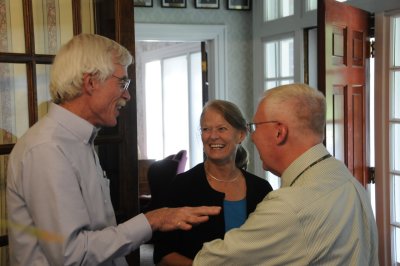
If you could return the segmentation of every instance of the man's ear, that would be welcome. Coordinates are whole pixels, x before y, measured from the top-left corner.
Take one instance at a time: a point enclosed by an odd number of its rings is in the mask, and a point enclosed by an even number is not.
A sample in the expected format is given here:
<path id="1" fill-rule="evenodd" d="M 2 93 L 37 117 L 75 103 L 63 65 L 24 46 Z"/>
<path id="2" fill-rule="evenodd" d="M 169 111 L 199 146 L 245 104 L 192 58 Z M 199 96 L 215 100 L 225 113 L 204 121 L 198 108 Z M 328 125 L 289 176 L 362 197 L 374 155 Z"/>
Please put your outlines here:
<path id="1" fill-rule="evenodd" d="M 288 128 L 287 126 L 283 124 L 280 124 L 278 125 L 277 126 L 275 139 L 276 139 L 278 145 L 282 145 L 286 142 L 288 135 Z"/>
<path id="2" fill-rule="evenodd" d="M 83 88 L 83 92 L 89 95 L 92 95 L 93 91 L 93 76 L 91 74 L 85 73 L 83 76 L 83 85 L 82 83 Z"/>

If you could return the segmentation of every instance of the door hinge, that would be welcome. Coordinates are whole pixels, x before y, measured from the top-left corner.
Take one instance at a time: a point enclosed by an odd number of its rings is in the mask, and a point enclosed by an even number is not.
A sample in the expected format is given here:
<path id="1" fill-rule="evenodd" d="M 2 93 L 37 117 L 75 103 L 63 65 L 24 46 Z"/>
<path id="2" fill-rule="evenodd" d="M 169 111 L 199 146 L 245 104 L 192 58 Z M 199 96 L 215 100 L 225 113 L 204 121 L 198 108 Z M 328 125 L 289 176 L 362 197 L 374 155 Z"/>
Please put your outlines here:
<path id="1" fill-rule="evenodd" d="M 369 54 L 370 58 L 375 58 L 375 42 L 374 40 L 370 40 L 369 43 Z"/>
<path id="2" fill-rule="evenodd" d="M 367 167 L 368 175 L 368 183 L 371 184 L 375 184 L 375 167 Z"/>

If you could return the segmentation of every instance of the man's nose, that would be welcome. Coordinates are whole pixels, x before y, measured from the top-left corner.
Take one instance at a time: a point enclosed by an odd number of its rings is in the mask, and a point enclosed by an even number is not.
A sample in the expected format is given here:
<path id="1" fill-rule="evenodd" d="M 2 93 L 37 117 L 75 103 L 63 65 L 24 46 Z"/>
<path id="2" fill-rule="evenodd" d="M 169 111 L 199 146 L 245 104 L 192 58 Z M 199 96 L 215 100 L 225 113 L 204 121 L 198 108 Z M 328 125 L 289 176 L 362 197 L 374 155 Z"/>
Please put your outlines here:
<path id="1" fill-rule="evenodd" d="M 130 92 L 129 94 L 129 90 L 124 90 L 124 94 L 123 92 L 122 96 L 126 101 L 130 101 L 131 97 Z"/>

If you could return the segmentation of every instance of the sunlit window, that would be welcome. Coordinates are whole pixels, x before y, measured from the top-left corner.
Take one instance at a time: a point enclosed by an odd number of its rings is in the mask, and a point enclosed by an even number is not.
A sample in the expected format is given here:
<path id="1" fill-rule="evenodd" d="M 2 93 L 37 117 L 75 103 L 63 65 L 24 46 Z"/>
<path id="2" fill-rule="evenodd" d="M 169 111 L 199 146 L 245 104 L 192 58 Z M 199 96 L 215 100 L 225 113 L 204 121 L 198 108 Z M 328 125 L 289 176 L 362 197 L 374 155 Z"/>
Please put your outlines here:
<path id="1" fill-rule="evenodd" d="M 265 21 L 269 21 L 274 20 L 285 17 L 292 16 L 294 13 L 294 5 L 293 0 L 264 0 L 264 14 Z"/>
<path id="2" fill-rule="evenodd" d="M 264 78 L 265 84 L 264 89 L 268 89 L 276 86 L 285 84 L 292 83 L 294 80 L 293 39 L 292 37 L 278 40 L 269 41 L 264 44 L 264 48 L 265 62 L 264 60 L 265 72 Z"/>
<path id="3" fill-rule="evenodd" d="M 264 76 L 264 91 L 274 87 L 281 85 L 292 83 L 294 82 L 294 64 L 293 37 L 286 37 L 281 39 L 268 41 L 264 43 L 264 65 L 265 69 Z M 269 181 L 274 189 L 280 188 L 280 178 L 277 177 L 269 172 L 268 171 L 266 177 Z"/>
<path id="4" fill-rule="evenodd" d="M 188 151 L 190 167 L 202 160 L 202 146 L 199 131 L 199 119 L 202 108 L 201 73 L 201 57 L 200 52 L 196 52 L 149 62 L 145 64 L 146 133 L 146 137 L 147 157 L 158 160 L 184 149 Z"/>
<path id="5" fill-rule="evenodd" d="M 391 18 L 391 33 L 392 37 L 391 49 L 390 82 L 390 91 L 391 95 L 389 125 L 390 132 L 389 143 L 389 147 L 391 147 L 389 155 L 390 161 L 389 165 L 390 169 L 390 175 L 392 187 L 392 195 L 391 200 L 392 210 L 391 221 L 393 236 L 393 243 L 394 259 L 397 265 L 400 263 L 400 186 L 400 108 L 399 104 L 400 100 L 400 16 Z"/>
<path id="6" fill-rule="evenodd" d="M 316 10 L 317 8 L 317 0 L 306 0 L 305 3 L 305 10 L 308 11 Z"/>

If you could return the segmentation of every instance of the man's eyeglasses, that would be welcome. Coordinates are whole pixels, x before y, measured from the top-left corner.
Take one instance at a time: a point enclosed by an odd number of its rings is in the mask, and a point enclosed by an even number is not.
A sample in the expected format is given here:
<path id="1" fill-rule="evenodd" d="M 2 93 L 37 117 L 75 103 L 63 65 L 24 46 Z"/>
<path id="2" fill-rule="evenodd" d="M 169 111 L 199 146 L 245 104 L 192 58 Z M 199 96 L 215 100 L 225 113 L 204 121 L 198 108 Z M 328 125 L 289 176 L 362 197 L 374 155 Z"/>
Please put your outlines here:
<path id="1" fill-rule="evenodd" d="M 274 120 L 270 121 L 259 122 L 253 123 L 247 123 L 247 129 L 250 134 L 254 132 L 255 132 L 257 125 L 259 125 L 269 123 L 280 123 L 279 121 L 275 121 Z"/>
<path id="2" fill-rule="evenodd" d="M 114 75 L 110 75 L 113 77 L 118 79 L 120 83 L 120 87 L 121 91 L 126 91 L 128 88 L 131 81 L 131 79 L 124 77 L 121 78 Z"/>

